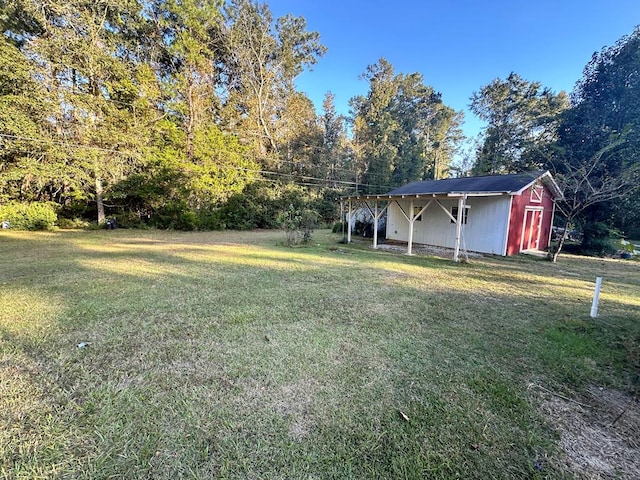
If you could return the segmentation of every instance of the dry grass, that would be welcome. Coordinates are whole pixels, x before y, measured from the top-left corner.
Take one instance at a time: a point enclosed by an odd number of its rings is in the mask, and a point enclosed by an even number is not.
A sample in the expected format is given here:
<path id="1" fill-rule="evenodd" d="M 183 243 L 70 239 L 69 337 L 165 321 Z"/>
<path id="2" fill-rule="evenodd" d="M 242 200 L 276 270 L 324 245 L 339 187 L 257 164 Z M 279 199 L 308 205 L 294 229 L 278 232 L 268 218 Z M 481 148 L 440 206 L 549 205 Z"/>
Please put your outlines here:
<path id="1" fill-rule="evenodd" d="M 553 422 L 560 435 L 560 446 L 566 454 L 566 468 L 576 473 L 578 477 L 586 479 L 613 479 L 620 478 L 635 479 L 640 477 L 640 405 L 636 399 L 620 392 L 602 387 L 588 389 L 579 403 L 547 394 L 542 396 L 543 400 L 541 408 Z"/>
<path id="2" fill-rule="evenodd" d="M 633 394 L 637 386 L 635 359 L 640 318 L 640 275 L 636 264 L 564 256 L 557 266 L 534 258 L 473 258 L 469 264 L 456 264 L 444 259 L 371 251 L 366 243 L 337 245 L 338 237 L 322 231 L 309 248 L 285 248 L 282 232 L 185 233 L 117 231 L 35 233 L 1 232 L 0 245 L 0 475 L 5 478 L 570 478 L 583 474 L 564 450 L 567 439 L 554 429 L 548 398 L 527 387 L 533 382 L 567 398 L 585 400 L 594 385 L 622 395 Z M 600 317 L 593 322 L 588 315 L 595 276 L 604 276 Z M 622 438 L 635 430 L 618 430 Z"/>

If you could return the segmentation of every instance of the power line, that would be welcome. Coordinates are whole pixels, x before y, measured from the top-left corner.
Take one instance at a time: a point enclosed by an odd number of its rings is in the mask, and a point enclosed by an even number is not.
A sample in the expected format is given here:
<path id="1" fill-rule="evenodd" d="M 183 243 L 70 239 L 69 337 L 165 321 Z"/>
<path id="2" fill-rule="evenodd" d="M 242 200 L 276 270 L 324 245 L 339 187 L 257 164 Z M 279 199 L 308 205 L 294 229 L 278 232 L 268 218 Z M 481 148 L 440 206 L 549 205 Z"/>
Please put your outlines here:
<path id="1" fill-rule="evenodd" d="M 361 186 L 385 188 L 393 188 L 391 187 L 382 185 L 378 185 L 366 184 L 355 181 L 335 180 L 331 180 L 324 178 L 315 177 L 306 175 L 298 175 L 279 172 L 270 171 L 266 170 L 258 170 L 248 169 L 240 167 L 226 166 L 218 166 L 218 168 L 227 168 L 241 170 L 249 172 L 256 173 L 280 176 L 294 178 L 299 178 L 303 180 L 312 180 L 324 182 L 334 183 L 357 186 Z"/>
<path id="2" fill-rule="evenodd" d="M 243 171 L 249 173 L 255 173 L 263 175 L 270 175 L 295 179 L 299 179 L 303 181 L 314 181 L 337 184 L 354 187 L 369 187 L 389 189 L 392 186 L 378 185 L 361 183 L 356 181 L 338 180 L 331 180 L 307 175 L 278 172 L 274 171 L 259 169 L 251 169 L 237 166 L 225 165 L 216 165 L 217 169 Z M 68 148 L 87 149 L 91 149 L 105 152 L 122 154 L 125 153 L 132 154 L 129 152 L 85 145 L 69 144 L 52 140 L 39 139 L 24 137 L 18 135 L 4 134 L 0 133 L 0 137 L 17 140 L 38 142 L 41 143 L 50 143 L 56 145 L 61 145 Z M 36 154 L 41 152 L 26 151 L 25 153 Z M 308 184 L 308 186 L 322 186 L 317 184 Z M 246 176 L 245 179 L 250 180 Z"/>
<path id="3" fill-rule="evenodd" d="M 50 139 L 41 139 L 25 137 L 19 136 L 20 135 L 4 134 L 0 133 L 0 137 L 5 138 L 16 140 L 43 143 L 49 143 L 55 145 L 63 146 L 69 148 L 83 149 L 94 150 L 112 153 L 124 154 L 122 153 L 133 154 L 130 152 L 119 150 L 86 145 L 72 144 L 67 143 Z M 37 153 L 35 152 L 28 152 L 31 153 Z"/>
<path id="4" fill-rule="evenodd" d="M 277 160 L 277 162 L 275 163 L 281 164 L 283 163 L 295 165 L 300 165 L 300 162 L 296 162 L 291 160 Z M 354 174 L 358 173 L 357 172 L 353 170 L 336 167 L 332 167 L 334 171 L 341 171 L 348 172 Z"/>

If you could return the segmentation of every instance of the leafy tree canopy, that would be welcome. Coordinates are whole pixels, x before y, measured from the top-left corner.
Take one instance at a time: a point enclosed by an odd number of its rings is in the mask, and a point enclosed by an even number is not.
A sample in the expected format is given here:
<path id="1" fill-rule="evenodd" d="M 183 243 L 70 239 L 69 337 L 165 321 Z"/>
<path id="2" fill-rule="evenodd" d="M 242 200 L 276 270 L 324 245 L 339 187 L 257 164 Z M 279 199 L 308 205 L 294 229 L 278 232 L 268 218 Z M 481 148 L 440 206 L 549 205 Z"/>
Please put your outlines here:
<path id="1" fill-rule="evenodd" d="M 461 113 L 455 111 L 443 103 L 440 93 L 425 84 L 421 74 L 395 74 L 393 67 L 387 60 L 381 58 L 377 64 L 369 66 L 363 78 L 369 81 L 368 95 L 355 97 L 350 101 L 354 117 L 354 147 L 361 165 L 365 190 L 378 193 L 413 180 L 439 178 L 447 175 L 448 166 L 456 149 L 456 142 L 460 136 Z"/>
<path id="2" fill-rule="evenodd" d="M 565 198 L 559 205 L 567 225 L 575 221 L 590 223 L 605 221 L 612 227 L 638 228 L 637 215 L 630 217 L 625 210 L 632 206 L 640 185 L 640 146 L 639 142 L 640 114 L 640 29 L 636 29 L 630 36 L 625 36 L 614 45 L 596 54 L 585 68 L 582 79 L 578 82 L 572 96 L 572 106 L 560 117 L 559 138 L 548 164 L 564 188 Z"/>
<path id="3" fill-rule="evenodd" d="M 543 166 L 545 159 L 545 152 L 556 139 L 557 124 L 560 114 L 568 105 L 567 95 L 563 92 L 556 94 L 538 82 L 528 82 L 515 73 L 511 73 L 506 79 L 496 79 L 471 96 L 471 111 L 487 124 L 476 158 L 473 173 L 480 175 L 487 174 L 516 173 L 521 171 L 536 170 Z"/>

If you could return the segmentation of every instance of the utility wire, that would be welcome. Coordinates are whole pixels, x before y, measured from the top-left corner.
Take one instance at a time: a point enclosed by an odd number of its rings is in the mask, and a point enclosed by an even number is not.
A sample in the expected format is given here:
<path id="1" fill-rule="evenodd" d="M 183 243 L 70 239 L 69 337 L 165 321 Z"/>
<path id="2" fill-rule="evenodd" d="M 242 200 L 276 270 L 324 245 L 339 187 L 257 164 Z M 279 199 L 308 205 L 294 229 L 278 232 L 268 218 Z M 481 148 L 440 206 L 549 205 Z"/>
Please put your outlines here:
<path id="1" fill-rule="evenodd" d="M 58 145 L 70 148 L 93 150 L 112 153 L 124 154 L 122 153 L 133 154 L 130 152 L 119 150 L 86 145 L 72 144 L 54 140 L 32 138 L 9 134 L 4 134 L 0 133 L 0 137 L 5 138 L 16 140 L 25 141 L 44 143 L 49 143 L 54 145 Z M 35 152 L 27 152 L 30 153 L 37 153 Z"/>
<path id="2" fill-rule="evenodd" d="M 332 183 L 345 184 L 357 186 L 367 186 L 385 188 L 393 188 L 391 187 L 382 185 L 378 185 L 366 184 L 354 181 L 334 180 L 329 180 L 325 178 L 322 178 L 299 174 L 299 175 L 284 173 L 280 172 L 276 172 L 265 170 L 258 170 L 248 169 L 240 167 L 226 166 L 218 166 L 218 168 L 225 168 L 241 170 L 254 173 L 266 174 L 280 176 L 299 178 L 303 180 L 313 180 Z"/>
<path id="3" fill-rule="evenodd" d="M 300 174 L 295 174 L 264 170 L 250 169 L 236 166 L 224 165 L 216 165 L 217 169 L 243 171 L 249 173 L 255 173 L 265 175 L 270 175 L 295 179 L 299 179 L 305 181 L 317 181 L 327 183 L 331 183 L 355 187 L 369 187 L 389 189 L 394 187 L 389 186 L 360 183 L 356 181 L 336 180 L 332 180 Z M 0 137 L 26 141 L 30 141 L 60 145 L 70 148 L 87 149 L 91 149 L 105 152 L 122 154 L 125 153 L 131 154 L 130 152 L 91 146 L 72 144 L 67 144 L 63 142 L 57 142 L 53 140 L 46 140 L 24 137 L 16 135 L 0 134 Z M 27 151 L 24 153 L 36 154 L 40 152 Z M 317 184 L 308 184 L 308 186 L 322 186 Z"/>
<path id="4" fill-rule="evenodd" d="M 11 134 L 4 134 L 0 133 L 0 137 L 17 140 L 44 143 L 48 143 L 73 148 L 90 149 L 107 152 L 116 153 L 130 153 L 125 151 L 92 146 L 88 145 L 72 144 L 54 140 L 52 139 L 44 139 L 32 138 Z M 278 164 L 286 163 L 298 166 L 301 163 L 289 160 L 277 160 Z M 344 169 L 336 167 L 335 166 L 334 171 L 341 171 L 356 174 L 355 170 Z"/>
<path id="5" fill-rule="evenodd" d="M 291 160 L 277 160 L 276 164 L 277 163 L 279 164 L 286 163 L 284 164 L 300 165 L 300 162 L 296 162 Z M 356 171 L 337 167 L 334 167 L 333 170 L 336 171 L 341 171 L 356 174 Z"/>

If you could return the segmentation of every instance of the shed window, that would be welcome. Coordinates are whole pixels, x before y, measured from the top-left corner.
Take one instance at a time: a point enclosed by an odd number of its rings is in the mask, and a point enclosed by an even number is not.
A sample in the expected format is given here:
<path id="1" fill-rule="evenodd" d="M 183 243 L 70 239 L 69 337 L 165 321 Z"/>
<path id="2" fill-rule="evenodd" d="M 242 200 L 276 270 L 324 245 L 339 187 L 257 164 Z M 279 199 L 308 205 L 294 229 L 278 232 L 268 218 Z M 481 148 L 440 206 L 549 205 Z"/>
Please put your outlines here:
<path id="1" fill-rule="evenodd" d="M 463 223 L 465 226 L 468 222 L 469 212 L 470 206 L 465 206 L 465 209 Z M 458 207 L 452 207 L 451 212 L 452 217 L 457 218 L 458 218 Z M 452 219 L 451 218 L 450 223 L 455 224 L 456 222 Z"/>
<path id="2" fill-rule="evenodd" d="M 535 187 L 531 189 L 531 193 L 530 200 L 533 203 L 540 203 L 542 202 L 543 194 L 543 186 L 540 185 L 536 185 Z"/>
<path id="3" fill-rule="evenodd" d="M 416 206 L 418 207 L 414 207 L 414 220 L 417 221 L 421 221 L 422 219 L 422 214 L 418 215 L 420 211 L 423 208 L 420 206 Z"/>

